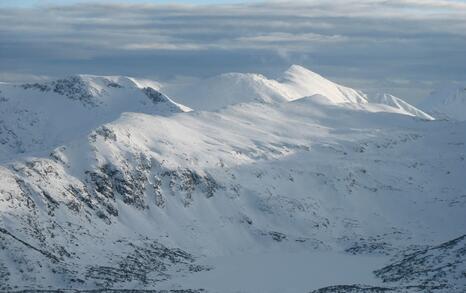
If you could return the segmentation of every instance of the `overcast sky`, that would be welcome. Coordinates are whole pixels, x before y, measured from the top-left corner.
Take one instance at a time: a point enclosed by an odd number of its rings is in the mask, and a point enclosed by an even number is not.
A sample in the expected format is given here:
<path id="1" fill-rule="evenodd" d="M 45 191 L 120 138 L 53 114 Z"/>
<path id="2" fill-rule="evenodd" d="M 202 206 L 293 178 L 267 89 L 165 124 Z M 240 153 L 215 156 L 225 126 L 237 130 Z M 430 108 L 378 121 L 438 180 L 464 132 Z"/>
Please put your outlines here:
<path id="1" fill-rule="evenodd" d="M 19 81 L 54 77 L 79 73 L 110 75 L 127 75 L 165 80 L 180 76 L 208 76 L 224 72 L 258 72 L 274 78 L 292 64 L 300 64 L 331 79 L 352 87 L 393 93 L 414 102 L 439 84 L 466 81 L 466 2 L 437 0 L 379 0 L 246 2 L 234 1 L 180 1 L 175 5 L 162 1 L 123 0 L 119 1 L 35 0 L 0 0 L 0 81 Z"/>

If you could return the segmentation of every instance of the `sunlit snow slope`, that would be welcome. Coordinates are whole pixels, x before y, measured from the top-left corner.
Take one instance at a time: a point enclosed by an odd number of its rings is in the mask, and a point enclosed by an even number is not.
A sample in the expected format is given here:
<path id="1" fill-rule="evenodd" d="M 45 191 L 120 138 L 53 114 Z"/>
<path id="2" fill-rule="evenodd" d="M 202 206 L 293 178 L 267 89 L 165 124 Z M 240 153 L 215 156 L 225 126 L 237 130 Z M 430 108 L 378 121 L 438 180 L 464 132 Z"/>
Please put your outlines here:
<path id="1" fill-rule="evenodd" d="M 385 94 L 370 95 L 363 92 L 339 85 L 299 65 L 294 65 L 284 72 L 279 80 L 268 79 L 264 76 L 256 74 L 230 73 L 212 77 L 204 80 L 179 84 L 162 86 L 162 90 L 176 97 L 180 102 L 198 110 L 215 110 L 230 105 L 245 102 L 262 102 L 269 103 L 295 100 L 304 97 L 317 95 L 324 96 L 327 102 L 333 104 L 358 104 L 375 103 L 389 105 L 390 109 L 385 111 L 395 111 L 404 114 L 416 116 L 425 119 L 433 119 L 432 117 L 404 101 L 391 95 Z M 384 111 L 379 107 L 377 110 Z"/>

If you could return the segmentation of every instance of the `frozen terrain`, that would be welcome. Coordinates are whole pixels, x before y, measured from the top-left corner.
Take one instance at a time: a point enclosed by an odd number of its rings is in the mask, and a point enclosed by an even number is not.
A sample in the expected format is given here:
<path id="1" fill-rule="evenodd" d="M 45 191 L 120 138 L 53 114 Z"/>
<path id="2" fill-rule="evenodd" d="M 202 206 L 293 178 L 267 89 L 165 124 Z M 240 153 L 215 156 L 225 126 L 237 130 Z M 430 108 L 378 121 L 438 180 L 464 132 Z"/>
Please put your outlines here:
<path id="1" fill-rule="evenodd" d="M 436 90 L 432 92 L 429 96 L 424 99 L 419 103 L 419 107 L 427 111 L 437 118 L 442 119 L 457 120 L 462 121 L 466 121 L 466 86 L 448 86 Z"/>
<path id="2" fill-rule="evenodd" d="M 150 114 L 167 115 L 178 112 L 189 111 L 187 107 L 177 104 L 153 88 L 139 86 L 134 79 L 123 77 L 101 77 L 85 75 L 73 76 L 42 84 L 37 83 L 16 85 L 0 84 L 0 161 L 11 159 L 20 154 L 36 153 L 42 151 L 48 152 L 55 147 L 69 141 L 78 136 L 88 134 L 91 130 L 116 119 L 124 112 L 137 112 Z"/>
<path id="3" fill-rule="evenodd" d="M 438 120 L 404 101 L 388 94 L 369 95 L 334 83 L 300 66 L 292 66 L 279 81 L 253 74 L 228 74 L 177 86 L 123 77 L 76 76 L 39 84 L 0 84 L 0 163 L 0 291 L 59 289 L 94 290 L 117 289 L 189 292 L 462 292 L 466 287 L 466 180 L 466 123 Z"/>
<path id="4" fill-rule="evenodd" d="M 273 80 L 258 74 L 228 73 L 202 80 L 196 80 L 192 82 L 178 83 L 173 86 L 169 84 L 162 86 L 161 90 L 174 96 L 182 103 L 198 110 L 214 110 L 234 104 L 245 102 L 256 102 L 269 103 L 291 101 L 308 96 L 322 96 L 326 102 L 333 104 L 365 104 L 369 102 L 388 105 L 391 107 L 388 111 L 401 113 L 427 119 L 432 119 L 432 117 L 397 97 L 387 94 L 380 94 L 372 95 L 337 84 L 299 65 L 294 65 L 284 72 L 280 80 Z"/>

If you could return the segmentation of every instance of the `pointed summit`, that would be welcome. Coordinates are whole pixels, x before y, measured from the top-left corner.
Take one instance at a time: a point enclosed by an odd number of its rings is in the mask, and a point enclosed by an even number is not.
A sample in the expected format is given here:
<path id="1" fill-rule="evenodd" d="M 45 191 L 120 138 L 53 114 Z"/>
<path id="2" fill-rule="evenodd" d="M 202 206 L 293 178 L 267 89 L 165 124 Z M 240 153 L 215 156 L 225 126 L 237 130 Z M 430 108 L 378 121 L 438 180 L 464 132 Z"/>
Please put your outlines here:
<path id="1" fill-rule="evenodd" d="M 332 102 L 336 104 L 343 103 L 367 103 L 366 99 L 364 94 L 353 89 L 339 85 L 304 67 L 299 65 L 292 65 L 284 72 L 281 80 L 282 84 L 286 85 L 289 89 L 291 96 L 299 98 L 300 97 L 318 95 L 326 96 Z"/>
<path id="2" fill-rule="evenodd" d="M 293 64 L 284 72 L 283 76 L 286 77 L 291 77 L 296 76 L 294 77 L 303 76 L 313 76 L 317 78 L 325 79 L 325 78 L 318 74 L 300 65 L 294 64 Z"/>

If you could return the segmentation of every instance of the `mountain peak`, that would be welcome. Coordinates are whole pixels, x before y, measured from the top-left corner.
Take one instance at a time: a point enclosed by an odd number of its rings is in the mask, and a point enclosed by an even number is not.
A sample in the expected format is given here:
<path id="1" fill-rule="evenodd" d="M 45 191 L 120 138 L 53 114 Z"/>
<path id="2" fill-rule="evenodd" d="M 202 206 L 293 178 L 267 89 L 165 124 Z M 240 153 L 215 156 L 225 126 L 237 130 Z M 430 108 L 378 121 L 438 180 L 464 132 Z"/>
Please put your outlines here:
<path id="1" fill-rule="evenodd" d="M 280 82 L 288 88 L 290 93 L 294 98 L 292 99 L 300 98 L 305 96 L 320 95 L 327 97 L 332 102 L 336 104 L 345 103 L 367 103 L 366 98 L 364 94 L 356 90 L 337 84 L 310 70 L 300 65 L 292 65 L 284 72 Z"/>
<path id="2" fill-rule="evenodd" d="M 16 155 L 20 156 L 25 153 L 37 153 L 51 148 L 85 135 L 93 129 L 118 118 L 125 112 L 134 112 L 152 115 L 169 116 L 178 113 L 190 111 L 190 109 L 173 101 L 168 97 L 152 87 L 139 85 L 132 78 L 120 76 L 73 75 L 62 78 L 40 83 L 33 83 L 17 85 L 8 84 L 0 86 L 0 142 L 0 161 L 4 159 L 8 160 Z"/>
<path id="3" fill-rule="evenodd" d="M 310 77 L 308 76 L 313 76 L 319 78 L 326 79 L 317 73 L 312 71 L 307 68 L 300 65 L 294 64 L 293 63 L 284 73 L 284 78 L 288 77 L 305 76 Z"/>
<path id="4" fill-rule="evenodd" d="M 315 96 L 325 97 L 326 103 L 337 104 L 366 104 L 371 97 L 360 91 L 337 84 L 300 65 L 291 65 L 283 74 L 282 78 L 277 80 L 271 79 L 259 74 L 247 73 L 226 73 L 179 86 L 168 86 L 161 89 L 175 97 L 182 103 L 196 110 L 214 110 L 240 103 L 250 102 L 271 103 L 293 101 L 304 97 Z M 431 119 L 433 118 L 398 98 L 388 96 L 383 99 L 375 99 L 375 103 L 389 105 L 384 110 L 420 117 L 424 119 Z"/>
<path id="5" fill-rule="evenodd" d="M 123 91 L 140 91 L 149 88 L 159 92 L 160 85 L 154 81 L 146 80 L 139 80 L 131 77 L 123 76 L 104 76 L 85 74 L 77 74 L 40 83 L 25 83 L 18 86 L 25 90 L 34 90 L 45 93 L 49 92 L 63 96 L 71 100 L 79 101 L 85 106 L 95 107 L 100 105 L 104 102 L 108 102 L 115 93 Z M 130 95 L 125 95 L 125 99 Z"/>

